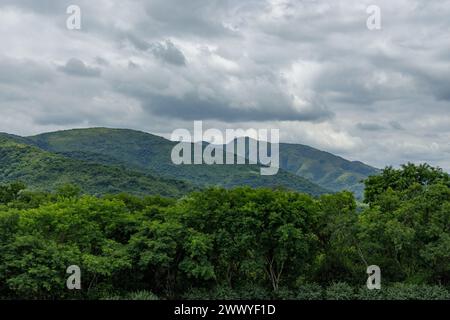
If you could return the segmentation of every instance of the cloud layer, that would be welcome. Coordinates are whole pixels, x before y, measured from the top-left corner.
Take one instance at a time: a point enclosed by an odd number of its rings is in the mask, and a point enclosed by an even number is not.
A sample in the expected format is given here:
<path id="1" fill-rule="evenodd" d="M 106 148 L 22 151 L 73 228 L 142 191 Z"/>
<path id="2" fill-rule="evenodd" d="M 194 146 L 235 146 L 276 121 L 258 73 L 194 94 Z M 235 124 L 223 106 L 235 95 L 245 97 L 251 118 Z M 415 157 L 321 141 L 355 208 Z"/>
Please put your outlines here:
<path id="1" fill-rule="evenodd" d="M 0 5 L 0 130 L 23 135 L 65 128 L 95 126 L 128 127 L 168 136 L 176 128 L 192 128 L 192 120 L 205 120 L 205 127 L 226 128 L 280 128 L 282 141 L 306 144 L 380 167 L 408 162 L 427 162 L 450 170 L 450 1 L 389 0 L 220 0 L 204 1 L 146 0 L 53 1 L 1 0 Z M 81 30 L 66 29 L 67 7 L 73 3 L 82 8 Z M 366 27 L 367 7 L 374 4 L 381 8 L 382 30 L 371 31 Z"/>

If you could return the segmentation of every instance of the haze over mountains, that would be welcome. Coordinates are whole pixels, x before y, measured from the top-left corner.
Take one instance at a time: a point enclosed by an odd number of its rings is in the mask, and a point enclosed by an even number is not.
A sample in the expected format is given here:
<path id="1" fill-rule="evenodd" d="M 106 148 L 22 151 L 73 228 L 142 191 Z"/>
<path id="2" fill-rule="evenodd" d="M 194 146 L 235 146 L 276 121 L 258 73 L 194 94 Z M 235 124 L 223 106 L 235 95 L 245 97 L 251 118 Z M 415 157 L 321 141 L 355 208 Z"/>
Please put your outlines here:
<path id="1" fill-rule="evenodd" d="M 260 165 L 174 165 L 170 157 L 172 148 L 177 143 L 158 136 L 138 131 L 121 129 L 93 128 L 53 132 L 30 137 L 22 137 L 5 134 L 0 134 L 0 183 L 22 180 L 35 189 L 51 190 L 64 183 L 74 183 L 80 185 L 85 192 L 96 194 L 127 192 L 140 195 L 145 194 L 160 194 L 168 196 L 179 196 L 195 189 L 213 185 L 220 185 L 228 188 L 245 185 L 253 187 L 281 187 L 315 195 L 348 189 L 360 197 L 363 189 L 361 181 L 370 175 L 376 174 L 378 170 L 359 162 L 352 162 L 328 153 L 307 146 L 294 144 L 280 144 L 280 170 L 276 176 L 260 176 Z"/>

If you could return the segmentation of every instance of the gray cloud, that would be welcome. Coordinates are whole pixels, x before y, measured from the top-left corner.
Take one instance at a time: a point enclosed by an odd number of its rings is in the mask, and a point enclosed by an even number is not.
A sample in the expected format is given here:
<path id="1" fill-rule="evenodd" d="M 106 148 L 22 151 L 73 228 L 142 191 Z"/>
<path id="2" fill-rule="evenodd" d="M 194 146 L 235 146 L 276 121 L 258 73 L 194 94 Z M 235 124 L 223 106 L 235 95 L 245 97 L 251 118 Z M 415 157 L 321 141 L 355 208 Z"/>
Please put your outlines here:
<path id="1" fill-rule="evenodd" d="M 186 63 L 186 59 L 181 50 L 176 47 L 170 40 L 168 40 L 159 43 L 155 43 L 150 47 L 150 51 L 158 58 L 164 61 L 175 65 L 184 66 Z"/>
<path id="2" fill-rule="evenodd" d="M 99 68 L 95 68 L 87 66 L 84 62 L 80 60 L 75 58 L 70 58 L 65 65 L 58 68 L 61 71 L 69 75 L 84 77 L 98 77 L 101 75 L 101 71 Z"/>
<path id="3" fill-rule="evenodd" d="M 392 129 L 399 130 L 404 130 L 404 128 L 399 122 L 395 121 L 390 121 L 389 124 L 390 125 Z"/>
<path id="4" fill-rule="evenodd" d="M 18 90 L 23 86 L 42 83 L 50 81 L 52 78 L 52 74 L 50 70 L 44 65 L 37 63 L 32 60 L 26 59 L 16 59 L 0 56 L 0 83 L 7 84 L 11 86 L 15 86 Z"/>
<path id="5" fill-rule="evenodd" d="M 358 129 L 368 131 L 378 131 L 385 130 L 385 127 L 381 125 L 374 123 L 358 123 L 357 125 Z"/>
<path id="6" fill-rule="evenodd" d="M 225 26 L 223 19 L 227 17 L 239 2 L 235 0 L 229 0 L 225 1 L 219 0 L 214 0 L 206 2 L 202 0 L 192 0 L 181 3 L 176 0 L 153 0 L 151 1 L 144 1 L 147 15 L 152 19 L 151 25 L 158 25 L 168 34 L 176 36 L 183 35 L 188 35 L 194 37 L 209 37 L 228 36 L 232 35 L 232 31 Z"/>
<path id="7" fill-rule="evenodd" d="M 110 65 L 109 61 L 101 57 L 96 57 L 95 59 L 95 63 L 100 66 L 106 67 Z"/>
<path id="8" fill-rule="evenodd" d="M 248 109 L 233 107 L 229 104 L 224 103 L 224 101 L 219 99 L 207 99 L 199 97 L 196 93 L 189 93 L 184 96 L 179 98 L 169 96 L 155 95 L 150 97 L 144 106 L 149 108 L 153 113 L 165 116 L 171 118 L 179 118 L 182 111 L 184 120 L 196 120 L 200 119 L 211 120 L 218 120 L 234 122 L 239 121 L 274 121 L 280 120 L 291 121 L 316 121 L 329 118 L 333 115 L 326 110 L 318 108 L 313 108 L 300 112 L 282 106 L 272 108 L 264 106 L 257 109 Z"/>
<path id="9" fill-rule="evenodd" d="M 46 14 L 57 14 L 61 12 L 65 12 L 67 7 L 71 4 L 74 4 L 68 0 L 42 0 L 38 1 L 30 0 L 2 0 L 0 4 L 0 8 L 3 7 L 12 7 L 19 8 L 23 10 L 35 13 Z"/>
<path id="10" fill-rule="evenodd" d="M 151 45 L 145 41 L 141 40 L 140 38 L 135 35 L 131 34 L 128 34 L 124 36 L 125 39 L 130 42 L 132 46 L 133 46 L 137 49 L 143 51 L 149 50 L 151 47 Z"/>
<path id="11" fill-rule="evenodd" d="M 234 127 L 280 127 L 284 141 L 309 144 L 355 160 L 361 160 L 379 167 L 389 164 L 397 165 L 407 161 L 427 161 L 450 170 L 450 117 L 448 104 L 450 100 L 450 45 L 448 39 L 450 1 L 389 0 L 329 0 L 311 1 L 289 0 L 196 0 L 190 1 L 162 0 L 77 0 L 82 12 L 82 31 L 70 31 L 65 28 L 66 7 L 73 2 L 64 0 L 1 0 L 0 5 L 0 105 L 2 130 L 22 134 L 74 127 L 98 125 L 135 128 L 167 135 L 179 126 L 190 127 L 193 120 L 203 120 L 219 128 Z M 369 31 L 366 27 L 366 7 L 373 3 L 382 8 L 382 31 Z"/>

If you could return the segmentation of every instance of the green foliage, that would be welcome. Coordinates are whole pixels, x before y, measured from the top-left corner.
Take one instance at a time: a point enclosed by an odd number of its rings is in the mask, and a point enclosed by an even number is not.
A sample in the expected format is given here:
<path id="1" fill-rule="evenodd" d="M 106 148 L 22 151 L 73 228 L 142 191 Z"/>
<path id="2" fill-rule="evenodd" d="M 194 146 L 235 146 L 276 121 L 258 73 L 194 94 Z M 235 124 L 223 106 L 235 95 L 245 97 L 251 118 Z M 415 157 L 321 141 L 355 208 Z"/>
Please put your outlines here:
<path id="1" fill-rule="evenodd" d="M 272 187 L 281 186 L 294 190 L 316 195 L 324 193 L 324 189 L 334 191 L 349 190 L 355 193 L 358 198 L 362 197 L 363 191 L 363 185 L 362 181 L 370 175 L 376 174 L 378 170 L 359 162 L 351 162 L 326 152 L 320 151 L 307 146 L 295 144 L 280 144 L 280 173 L 275 177 L 262 177 L 258 174 L 260 166 L 201 166 L 195 165 L 182 167 L 173 165 L 170 160 L 170 153 L 174 143 L 157 136 L 137 131 L 100 128 L 92 128 L 49 133 L 28 138 L 45 150 L 61 153 L 68 157 L 104 164 L 125 165 L 151 174 L 157 172 L 176 179 L 185 180 L 201 186 L 221 186 L 229 188 L 245 185 L 253 187 Z"/>
<path id="2" fill-rule="evenodd" d="M 356 297 L 353 287 L 346 283 L 340 282 L 336 282 L 338 283 L 334 283 L 327 288 L 325 293 L 327 301 L 328 300 L 354 300 Z"/>
<path id="3" fill-rule="evenodd" d="M 357 292 L 357 296 L 358 300 L 387 300 L 385 293 L 386 289 L 383 285 L 382 290 L 370 290 L 365 286 L 360 288 Z M 396 300 L 395 298 L 392 300 Z"/>
<path id="4" fill-rule="evenodd" d="M 187 182 L 201 188 L 215 186 L 230 188 L 242 186 L 276 188 L 280 187 L 314 195 L 328 193 L 327 189 L 309 181 L 302 176 L 283 168 L 274 176 L 260 176 L 260 165 L 184 165 L 180 166 L 172 163 L 171 156 L 171 150 L 177 143 L 147 133 L 130 130 L 99 128 L 91 128 L 54 132 L 28 138 L 30 142 L 49 152 L 56 152 L 69 158 L 91 163 L 101 164 L 109 166 L 125 166 L 130 169 L 153 176 L 161 176 Z"/>
<path id="5" fill-rule="evenodd" d="M 159 300 L 158 296 L 157 296 L 151 292 L 147 291 L 140 291 L 129 294 L 126 298 L 128 300 L 145 300 L 150 301 Z"/>
<path id="6" fill-rule="evenodd" d="M 233 189 L 211 188 L 175 199 L 158 196 L 139 197 L 123 193 L 101 197 L 83 196 L 75 185 L 63 185 L 54 193 L 30 191 L 21 183 L 0 186 L 0 299 L 158 299 L 184 298 L 189 299 L 294 299 L 309 300 L 324 299 L 339 300 L 362 299 L 449 299 L 450 271 L 450 189 L 443 175 L 430 168 L 428 172 L 407 166 L 407 172 L 421 172 L 408 182 L 402 182 L 406 189 L 393 187 L 394 181 L 364 206 L 359 206 L 350 191 L 316 197 L 291 191 L 243 187 Z M 382 272 L 382 290 L 370 291 L 362 286 L 367 280 L 366 267 L 372 264 L 380 265 Z M 77 264 L 82 269 L 82 291 L 66 290 L 66 267 Z M 412 176 L 399 170 L 398 177 Z"/>
<path id="7" fill-rule="evenodd" d="M 20 192 L 27 188 L 26 187 L 22 182 L 15 182 L 5 186 L 0 186 L 0 204 L 6 204 L 16 200 L 20 197 Z"/>
<path id="8" fill-rule="evenodd" d="M 286 144 L 280 143 L 280 167 L 290 172 L 303 177 L 329 190 L 337 192 L 347 190 L 353 192 L 357 198 L 362 198 L 364 189 L 363 181 L 369 176 L 377 174 L 379 170 L 357 161 L 351 162 L 335 155 L 312 148 L 308 146 L 297 144 Z"/>
<path id="9" fill-rule="evenodd" d="M 444 287 L 435 285 L 433 286 L 424 285 L 404 284 L 395 284 L 382 292 L 385 296 L 385 300 L 450 300 L 450 293 Z"/>
<path id="10" fill-rule="evenodd" d="M 82 191 L 94 195 L 103 195 L 109 193 L 115 193 L 126 192 L 141 196 L 153 194 L 157 195 L 179 197 L 194 189 L 191 185 L 184 182 L 145 173 L 119 166 L 84 161 L 70 158 L 57 154 L 45 151 L 33 145 L 19 143 L 12 140 L 0 139 L 0 183 L 9 183 L 19 180 L 24 182 L 32 189 L 42 191 L 53 191 L 57 190 L 64 191 L 63 188 L 69 185 L 77 185 L 82 187 Z M 18 195 L 13 192 L 21 190 L 8 190 L 0 189 L 0 202 L 13 200 L 5 197 L 13 197 Z M 10 187 L 20 188 L 21 184 Z"/>
<path id="11" fill-rule="evenodd" d="M 65 198 L 75 198 L 80 196 L 81 194 L 81 188 L 78 186 L 70 184 L 66 184 L 57 188 L 56 193 L 57 196 Z"/>
<path id="12" fill-rule="evenodd" d="M 382 195 L 390 189 L 395 192 L 404 191 L 410 189 L 413 185 L 427 186 L 435 184 L 440 184 L 450 187 L 450 177 L 448 173 L 444 172 L 439 168 L 434 168 L 425 163 L 417 166 L 411 163 L 407 164 L 402 166 L 401 169 L 394 169 L 390 167 L 385 168 L 380 175 L 375 175 L 368 178 L 365 183 L 365 201 L 370 204 L 376 201 L 378 197 Z"/>
<path id="13" fill-rule="evenodd" d="M 273 298 L 279 300 L 295 300 L 296 296 L 293 290 L 290 289 L 286 287 L 280 287 L 282 288 L 278 288 L 278 290 L 273 293 Z"/>
<path id="14" fill-rule="evenodd" d="M 203 288 L 191 288 L 186 292 L 182 294 L 181 298 L 184 300 L 211 300 L 213 299 L 213 295 L 211 291 L 207 289 Z"/>
<path id="15" fill-rule="evenodd" d="M 372 264 L 383 266 L 383 276 L 393 282 L 429 283 L 448 283 L 450 271 L 450 191 L 448 179 L 448 175 L 437 169 L 431 168 L 425 165 L 416 166 L 410 164 L 399 170 L 386 169 L 383 175 L 371 178 L 367 182 L 369 187 L 368 192 L 370 207 L 359 216 L 358 229 L 358 238 L 366 258 Z M 378 181 L 389 181 L 384 187 L 379 187 Z"/>
<path id="16" fill-rule="evenodd" d="M 317 284 L 305 284 L 298 287 L 297 292 L 296 299 L 299 300 L 320 300 L 324 298 L 324 294 L 323 290 L 321 286 Z"/>
<path id="17" fill-rule="evenodd" d="M 397 283 L 383 288 L 380 290 L 369 290 L 366 288 L 360 288 L 358 296 L 358 300 L 450 300 L 450 294 L 448 290 L 442 286 L 438 285 L 423 285 L 401 283 Z"/>
<path id="18" fill-rule="evenodd" d="M 104 300 L 126 300 L 149 301 L 153 301 L 160 300 L 158 296 L 149 291 L 142 290 L 122 295 L 107 295 L 106 297 L 102 297 L 99 299 Z"/>
<path id="19" fill-rule="evenodd" d="M 0 219 L 1 233 L 8 236 L 4 238 L 0 244 L 0 280 L 1 292 L 9 292 L 13 297 L 30 298 L 45 298 L 68 297 L 68 292 L 65 288 L 66 268 L 71 265 L 79 265 L 83 270 L 83 275 L 87 287 L 85 293 L 88 295 L 112 285 L 110 279 L 131 266 L 124 244 L 120 242 L 121 238 L 123 220 L 126 210 L 122 203 L 88 197 L 84 197 L 78 200 L 68 199 L 62 199 L 55 203 L 47 204 L 35 209 L 23 210 L 11 209 L 0 213 Z"/>
<path id="20" fill-rule="evenodd" d="M 321 252 L 317 256 L 314 266 L 316 267 L 313 279 L 314 281 L 325 285 L 337 279 L 352 282 L 358 281 L 359 277 L 358 275 L 365 274 L 366 262 L 361 257 L 361 248 L 356 236 L 358 221 L 357 205 L 353 194 L 349 192 L 344 192 L 331 195 L 325 195 L 320 198 L 319 218 L 316 227 L 316 232 L 320 241 Z"/>

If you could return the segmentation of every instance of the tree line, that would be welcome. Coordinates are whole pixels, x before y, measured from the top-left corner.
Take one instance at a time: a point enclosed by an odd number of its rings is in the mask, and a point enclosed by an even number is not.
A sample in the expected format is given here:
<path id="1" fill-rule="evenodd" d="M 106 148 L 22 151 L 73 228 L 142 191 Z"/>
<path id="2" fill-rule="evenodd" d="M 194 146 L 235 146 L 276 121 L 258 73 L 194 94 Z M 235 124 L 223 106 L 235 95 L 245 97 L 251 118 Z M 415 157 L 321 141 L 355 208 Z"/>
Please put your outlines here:
<path id="1" fill-rule="evenodd" d="M 450 286 L 450 176 L 437 167 L 408 164 L 398 169 L 389 167 L 365 181 L 365 201 L 360 203 L 348 191 L 315 197 L 282 189 L 256 189 L 241 187 L 233 189 L 210 188 L 175 199 L 158 196 L 138 197 L 122 194 L 99 197 L 82 195 L 78 186 L 66 185 L 51 193 L 28 190 L 21 182 L 0 186 L 0 299 L 215 299 L 448 299 Z M 382 274 L 382 290 L 369 291 L 365 286 L 367 278 L 366 270 L 369 265 L 380 266 Z M 82 271 L 82 290 L 66 289 L 66 268 L 76 264 Z"/>

